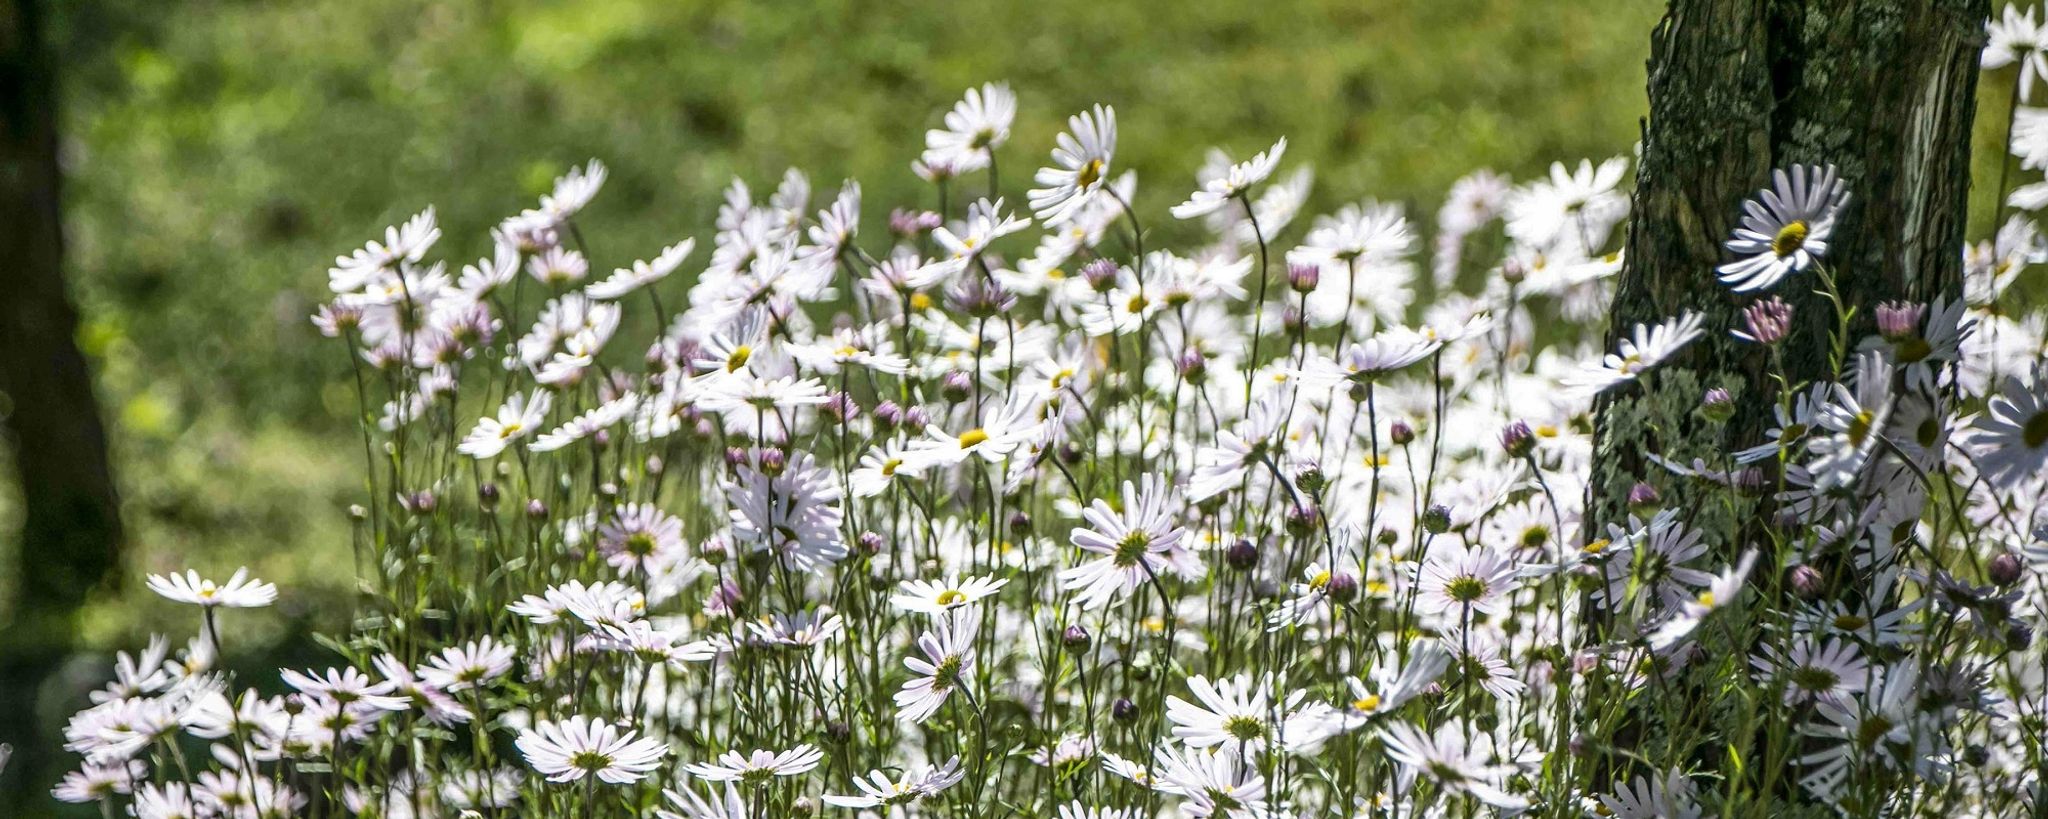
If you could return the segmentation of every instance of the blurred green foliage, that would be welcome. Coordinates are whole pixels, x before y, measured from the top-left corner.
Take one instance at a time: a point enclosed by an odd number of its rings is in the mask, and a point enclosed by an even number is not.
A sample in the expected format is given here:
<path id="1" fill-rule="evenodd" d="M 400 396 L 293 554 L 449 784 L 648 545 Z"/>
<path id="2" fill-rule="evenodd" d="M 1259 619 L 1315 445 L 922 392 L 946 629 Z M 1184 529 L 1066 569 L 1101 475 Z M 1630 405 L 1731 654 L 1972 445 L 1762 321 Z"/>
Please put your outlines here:
<path id="1" fill-rule="evenodd" d="M 935 202 L 908 169 L 928 129 L 970 84 L 1007 79 L 1021 96 L 1019 124 L 1000 158 L 1005 194 L 1020 199 L 1065 115 L 1099 100 L 1119 109 L 1119 163 L 1140 172 L 1139 208 L 1162 230 L 1210 145 L 1244 155 L 1288 135 L 1289 159 L 1318 171 L 1310 214 L 1362 196 L 1405 203 L 1426 222 L 1452 180 L 1483 165 L 1526 179 L 1552 161 L 1628 153 L 1644 109 L 1644 58 L 1662 0 L 1308 0 L 1288 3 L 1065 0 L 947 4 L 888 0 L 748 3 L 695 0 L 192 0 L 175 4 L 86 1 L 59 6 L 65 64 L 70 268 L 88 320 L 82 341 L 100 365 L 135 549 L 126 591 L 94 612 L 97 640 L 132 642 L 173 613 L 141 591 L 140 574 L 189 566 L 222 576 L 243 563 L 283 585 L 289 606 L 268 621 L 339 627 L 351 572 L 346 505 L 362 500 L 344 350 L 309 327 L 330 260 L 426 205 L 437 205 L 446 234 L 436 256 L 463 261 L 487 252 L 486 228 L 530 202 L 568 166 L 599 156 L 614 169 L 610 184 L 581 222 L 600 273 L 690 234 L 707 240 L 721 189 L 736 174 L 766 190 L 788 165 L 805 168 L 821 191 L 850 176 L 864 182 L 871 230 L 894 204 Z"/>

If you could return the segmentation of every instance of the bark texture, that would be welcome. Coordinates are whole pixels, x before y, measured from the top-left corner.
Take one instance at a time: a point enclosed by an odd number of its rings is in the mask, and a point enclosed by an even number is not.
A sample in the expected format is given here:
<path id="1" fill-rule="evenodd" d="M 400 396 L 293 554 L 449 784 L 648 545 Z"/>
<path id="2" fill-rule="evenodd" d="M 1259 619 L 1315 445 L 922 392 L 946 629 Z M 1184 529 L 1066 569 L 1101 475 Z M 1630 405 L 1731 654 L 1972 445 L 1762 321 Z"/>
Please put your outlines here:
<path id="1" fill-rule="evenodd" d="M 63 278 L 57 150 L 56 64 L 48 45 L 47 9 L 36 0 L 9 0 L 0 7 L 0 395 L 0 417 L 18 477 L 23 525 L 17 544 L 12 607 L 0 614 L 0 740 L 17 751 L 0 785 L 0 815 L 33 815 L 26 806 L 46 807 L 62 738 L 53 735 L 64 705 L 39 696 L 75 643 L 77 610 L 91 592 L 108 584 L 117 570 L 121 529 L 106 440 L 87 362 L 75 342 L 78 319 Z"/>
<path id="2" fill-rule="evenodd" d="M 1854 197 L 1837 223 L 1827 258 L 1848 304 L 1859 309 L 1856 335 L 1869 328 L 1873 308 L 1883 300 L 1960 296 L 1971 127 L 1988 0 L 1673 0 L 1653 36 L 1648 88 L 1650 99 L 1624 265 L 1612 310 L 1609 345 L 1640 323 L 1653 323 L 1690 309 L 1705 312 L 1707 336 L 1641 386 L 1613 390 L 1599 401 L 1594 468 L 1588 496 L 1588 539 L 1626 518 L 1626 492 L 1638 480 L 1669 481 L 1643 454 L 1712 459 L 1730 443 L 1756 444 L 1769 417 L 1768 356 L 1759 348 L 1729 339 L 1750 296 L 1731 293 L 1714 279 L 1713 268 L 1729 259 L 1722 244 L 1739 220 L 1743 200 L 1769 184 L 1771 170 L 1795 164 L 1834 164 Z M 1791 276 L 1771 291 L 1795 306 L 1794 331 L 1784 344 L 1787 371 L 1794 381 L 1826 375 L 1832 312 L 1809 274 Z M 1696 523 L 1721 533 L 1722 548 L 1739 552 L 1739 528 L 1756 510 L 1698 504 Z M 1707 424 L 1692 412 L 1704 388 L 1728 388 L 1743 409 L 1727 427 Z M 1687 488 L 1679 485 L 1666 502 L 1692 505 Z"/>

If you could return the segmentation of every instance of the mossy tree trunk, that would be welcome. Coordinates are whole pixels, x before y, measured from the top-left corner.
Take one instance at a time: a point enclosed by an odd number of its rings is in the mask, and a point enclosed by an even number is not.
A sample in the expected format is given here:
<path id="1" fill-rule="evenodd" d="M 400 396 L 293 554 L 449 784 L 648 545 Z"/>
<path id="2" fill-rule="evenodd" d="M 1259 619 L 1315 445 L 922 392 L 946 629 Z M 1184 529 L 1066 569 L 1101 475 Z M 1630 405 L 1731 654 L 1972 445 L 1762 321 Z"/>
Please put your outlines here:
<path id="1" fill-rule="evenodd" d="M 36 0 L 10 0 L 0 7 L 0 391 L 7 401 L 0 414 L 18 478 L 22 527 L 17 540 L 10 531 L 0 541 L 14 543 L 11 607 L 0 613 L 0 742 L 14 745 L 15 753 L 0 787 L 0 815 L 38 815 L 48 806 L 48 790 L 65 761 L 54 730 L 68 704 L 39 697 L 61 662 L 75 647 L 77 613 L 91 591 L 107 586 L 117 571 L 121 529 L 107 446 L 87 362 L 75 342 L 78 318 L 64 284 L 60 225 L 56 61 L 48 46 L 48 9 Z"/>
<path id="2" fill-rule="evenodd" d="M 1827 262 L 1838 277 L 1844 300 L 1859 310 L 1854 336 L 1868 330 L 1874 306 L 1887 299 L 1929 301 L 1941 294 L 1960 297 L 1971 127 L 1988 0 L 1673 0 L 1653 36 L 1648 89 L 1650 98 L 1624 266 L 1611 313 L 1610 344 L 1641 322 L 1650 324 L 1690 309 L 1707 315 L 1707 336 L 1644 384 L 1609 391 L 1597 406 L 1596 452 L 1587 506 L 1588 540 L 1627 516 L 1626 493 L 1640 478 L 1674 486 L 1664 500 L 1692 510 L 1730 556 L 1743 546 L 1741 533 L 1759 510 L 1695 503 L 1698 489 L 1673 482 L 1642 455 L 1655 452 L 1685 462 L 1757 443 L 1769 419 L 1768 357 L 1762 349 L 1729 338 L 1751 296 L 1731 293 L 1714 278 L 1714 267 L 1728 260 L 1722 244 L 1740 218 L 1742 201 L 1769 183 L 1771 170 L 1797 164 L 1836 165 L 1854 196 L 1834 231 Z M 1826 376 L 1833 313 L 1809 274 L 1790 277 L 1772 290 L 1796 307 L 1793 333 L 1783 345 L 1786 370 L 1793 381 Z M 1701 392 L 1714 385 L 1730 389 L 1742 411 L 1725 429 L 1694 414 Z"/>

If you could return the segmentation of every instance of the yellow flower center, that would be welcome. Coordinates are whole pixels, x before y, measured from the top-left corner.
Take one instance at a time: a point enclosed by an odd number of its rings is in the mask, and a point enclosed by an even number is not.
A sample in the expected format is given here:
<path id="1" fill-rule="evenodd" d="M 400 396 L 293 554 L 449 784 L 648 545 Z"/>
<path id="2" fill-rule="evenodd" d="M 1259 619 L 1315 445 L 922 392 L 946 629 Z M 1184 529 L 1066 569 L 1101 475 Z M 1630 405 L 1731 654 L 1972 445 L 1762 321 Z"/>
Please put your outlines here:
<path id="1" fill-rule="evenodd" d="M 945 606 L 949 606 L 960 603 L 965 602 L 966 596 L 961 592 L 957 590 L 948 589 L 937 596 L 936 601 L 939 605 Z"/>
<path id="2" fill-rule="evenodd" d="M 1381 699 L 1378 695 L 1369 695 L 1356 699 L 1352 703 L 1353 709 L 1363 712 L 1370 712 L 1374 711 L 1380 706 Z"/>
<path id="3" fill-rule="evenodd" d="M 752 351 L 749 345 L 740 345 L 729 355 L 726 364 L 726 371 L 732 372 L 744 367 L 751 356 Z"/>
<path id="4" fill-rule="evenodd" d="M 1810 233 L 1809 225 L 1804 220 L 1795 220 L 1782 227 L 1772 242 L 1772 250 L 1780 258 L 1788 256 L 1802 248 Z"/>
<path id="5" fill-rule="evenodd" d="M 963 433 L 958 437 L 960 449 L 968 449 L 988 441 L 989 435 L 985 430 L 980 428 L 974 428 Z"/>
<path id="6" fill-rule="evenodd" d="M 2048 411 L 2040 411 L 2026 421 L 2022 428 L 2022 440 L 2025 446 L 2030 449 L 2037 449 L 2048 443 Z"/>
<path id="7" fill-rule="evenodd" d="M 1084 188 L 1088 188 L 1097 184 L 1101 179 L 1105 167 L 1103 160 L 1098 158 L 1090 160 L 1077 171 L 1077 186 Z"/>

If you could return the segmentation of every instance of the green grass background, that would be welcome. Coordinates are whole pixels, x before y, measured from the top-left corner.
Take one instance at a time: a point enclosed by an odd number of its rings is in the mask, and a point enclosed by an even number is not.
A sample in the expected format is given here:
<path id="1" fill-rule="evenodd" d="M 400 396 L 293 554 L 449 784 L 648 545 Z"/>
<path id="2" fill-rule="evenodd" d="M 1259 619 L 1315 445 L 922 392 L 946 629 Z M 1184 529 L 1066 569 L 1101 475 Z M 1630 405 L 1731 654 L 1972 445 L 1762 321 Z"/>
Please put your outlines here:
<path id="1" fill-rule="evenodd" d="M 529 202 L 570 165 L 601 156 L 614 175 L 582 225 L 601 272 L 689 234 L 707 240 L 721 189 L 735 174 L 767 189 L 788 165 L 807 169 L 821 192 L 850 176 L 864 182 L 870 228 L 895 204 L 933 202 L 908 169 L 926 130 L 968 85 L 1007 79 L 1021 97 L 1020 121 L 1000 159 L 1015 201 L 1067 114 L 1099 100 L 1119 109 L 1119 163 L 1140 172 L 1139 209 L 1161 225 L 1212 144 L 1243 155 L 1287 135 L 1289 164 L 1312 163 L 1318 176 L 1309 214 L 1361 197 L 1403 202 L 1426 221 L 1455 177 L 1485 165 L 1524 179 L 1556 160 L 1628 153 L 1645 110 L 1644 63 L 1660 0 L 1308 0 L 1302 2 L 1039 0 L 971 3 L 669 0 L 202 0 L 63 4 L 57 12 L 64 70 L 69 268 L 113 432 L 133 547 L 127 584 L 94 607 L 91 635 L 99 644 L 132 644 L 151 628 L 190 634 L 141 588 L 142 573 L 189 567 L 221 576 L 244 563 L 285 587 L 280 610 L 245 619 L 245 646 L 311 627 L 340 628 L 351 570 L 344 508 L 362 499 L 345 351 L 316 335 L 305 319 L 323 294 L 327 262 L 413 211 L 436 204 L 446 231 L 438 255 L 464 261 L 486 252 L 486 227 Z"/>

